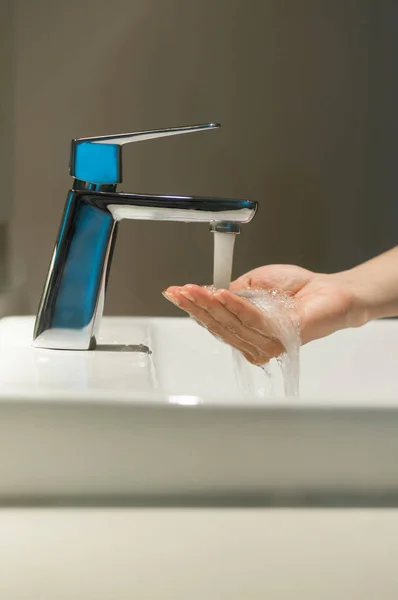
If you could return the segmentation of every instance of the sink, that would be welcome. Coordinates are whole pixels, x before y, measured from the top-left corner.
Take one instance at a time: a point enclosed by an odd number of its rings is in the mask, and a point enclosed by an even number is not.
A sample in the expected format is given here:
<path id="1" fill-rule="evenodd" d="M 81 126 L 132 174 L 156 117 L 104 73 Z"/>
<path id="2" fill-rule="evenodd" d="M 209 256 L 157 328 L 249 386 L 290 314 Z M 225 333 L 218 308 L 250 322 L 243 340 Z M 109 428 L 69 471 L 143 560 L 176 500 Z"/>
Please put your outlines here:
<path id="1" fill-rule="evenodd" d="M 398 376 L 396 365 L 398 353 L 398 320 L 381 320 L 359 329 L 342 331 L 302 348 L 301 398 L 282 398 L 282 379 L 276 369 L 275 397 L 242 396 L 236 382 L 230 350 L 188 318 L 104 318 L 96 351 L 43 350 L 32 346 L 33 317 L 13 317 L 0 320 L 0 504 L 50 503 L 61 504 L 160 504 L 190 503 L 199 504 L 395 504 L 398 497 Z M 247 366 L 255 386 L 262 384 L 262 370 Z"/>

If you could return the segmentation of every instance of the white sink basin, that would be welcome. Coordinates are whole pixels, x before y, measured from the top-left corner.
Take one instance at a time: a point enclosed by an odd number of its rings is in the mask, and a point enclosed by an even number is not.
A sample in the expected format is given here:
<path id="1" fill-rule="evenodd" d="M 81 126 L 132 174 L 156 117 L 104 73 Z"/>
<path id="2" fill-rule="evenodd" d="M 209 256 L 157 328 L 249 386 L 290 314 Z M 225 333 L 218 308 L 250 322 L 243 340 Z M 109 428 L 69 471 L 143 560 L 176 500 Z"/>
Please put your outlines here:
<path id="1" fill-rule="evenodd" d="M 216 503 L 395 503 L 398 497 L 398 320 L 374 322 L 361 329 L 342 332 L 302 348 L 301 399 L 242 397 L 236 385 L 230 350 L 189 319 L 104 318 L 99 349 L 92 352 L 71 352 L 37 349 L 31 346 L 33 318 L 25 317 L 0 320 L 0 502 L 142 503 L 173 502 Z M 261 380 L 262 371 L 251 367 L 254 377 Z M 275 388 L 281 391 L 281 380 Z"/>

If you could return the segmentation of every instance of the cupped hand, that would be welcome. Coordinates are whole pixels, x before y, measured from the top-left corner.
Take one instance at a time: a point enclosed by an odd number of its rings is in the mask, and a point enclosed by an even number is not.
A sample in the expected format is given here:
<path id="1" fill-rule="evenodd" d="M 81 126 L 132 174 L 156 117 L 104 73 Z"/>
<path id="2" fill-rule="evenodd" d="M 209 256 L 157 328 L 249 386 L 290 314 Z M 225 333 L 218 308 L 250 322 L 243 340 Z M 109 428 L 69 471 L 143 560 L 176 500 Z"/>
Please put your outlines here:
<path id="1" fill-rule="evenodd" d="M 250 363 L 261 365 L 284 352 L 284 347 L 278 338 L 272 318 L 248 301 L 234 293 L 243 290 L 276 290 L 290 293 L 295 299 L 292 316 L 299 325 L 302 344 L 328 335 L 338 330 L 363 324 L 366 318 L 359 306 L 349 272 L 339 273 L 330 275 L 314 273 L 298 266 L 282 265 L 271 265 L 258 268 L 244 275 L 232 283 L 229 290 L 222 289 L 217 291 L 191 284 L 180 286 L 172 286 L 163 292 L 166 298 L 185 311 L 214 335 L 241 352 Z"/>

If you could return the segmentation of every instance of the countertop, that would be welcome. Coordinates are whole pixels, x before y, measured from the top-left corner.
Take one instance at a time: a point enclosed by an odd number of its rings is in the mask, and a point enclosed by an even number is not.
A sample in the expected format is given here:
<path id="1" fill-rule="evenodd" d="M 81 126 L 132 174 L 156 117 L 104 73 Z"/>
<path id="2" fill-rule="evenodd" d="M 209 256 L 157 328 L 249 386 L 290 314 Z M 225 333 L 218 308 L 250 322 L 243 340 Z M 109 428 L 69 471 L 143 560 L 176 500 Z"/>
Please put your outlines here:
<path id="1" fill-rule="evenodd" d="M 0 512 L 0 599 L 5 600 L 142 600 L 262 600 L 266 599 L 345 600 L 395 600 L 398 596 L 398 510 L 314 509 L 143 509 L 3 508 Z"/>

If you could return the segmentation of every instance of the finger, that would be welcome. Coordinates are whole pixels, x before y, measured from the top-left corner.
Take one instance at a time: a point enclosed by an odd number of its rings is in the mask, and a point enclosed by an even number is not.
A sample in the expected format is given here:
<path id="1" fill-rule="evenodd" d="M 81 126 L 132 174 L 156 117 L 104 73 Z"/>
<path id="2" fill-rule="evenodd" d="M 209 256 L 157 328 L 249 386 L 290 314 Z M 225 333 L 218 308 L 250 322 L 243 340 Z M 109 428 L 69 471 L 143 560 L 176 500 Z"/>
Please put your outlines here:
<path id="1" fill-rule="evenodd" d="M 280 355 L 284 350 L 282 345 L 264 337 L 261 341 L 261 345 L 259 348 L 246 340 L 241 338 L 227 329 L 204 308 L 200 306 L 181 293 L 185 289 L 175 286 L 165 290 L 164 295 L 178 306 L 187 312 L 201 324 L 218 338 L 242 352 L 247 360 L 253 364 L 262 365 L 266 363 L 272 358 Z M 199 286 L 189 286 L 197 289 L 191 289 L 193 300 L 195 297 L 195 292 L 201 289 Z"/>
<path id="2" fill-rule="evenodd" d="M 238 291 L 251 288 L 251 284 L 250 279 L 247 274 L 231 282 L 229 288 L 232 291 Z"/>
<path id="3" fill-rule="evenodd" d="M 220 301 L 218 295 L 210 292 L 210 291 L 199 286 L 192 285 L 188 285 L 181 288 L 180 292 L 193 302 L 208 312 L 214 319 L 220 323 L 233 334 L 252 345 L 260 352 L 268 355 L 268 358 L 280 355 L 284 350 L 282 345 L 269 337 L 262 331 L 261 333 L 247 326 L 232 312 L 223 304 Z M 246 300 L 246 309 L 251 306 Z"/>
<path id="4" fill-rule="evenodd" d="M 162 293 L 165 297 L 167 299 L 172 302 L 173 302 L 173 299 L 176 294 L 181 288 L 181 286 L 171 286 L 162 291 Z"/>
<path id="5" fill-rule="evenodd" d="M 273 267 L 271 266 L 267 267 L 259 267 L 252 270 L 248 272 L 241 276 L 231 283 L 229 289 L 232 291 L 237 291 L 247 289 L 252 289 L 256 288 L 265 289 L 272 288 L 271 281 L 267 281 L 267 272 Z"/>
<path id="6" fill-rule="evenodd" d="M 250 357 L 250 361 L 258 365 L 262 360 L 262 353 L 252 345 L 245 341 L 229 331 L 210 314 L 206 310 L 202 308 L 182 294 L 180 290 L 175 290 L 173 296 L 174 294 L 175 303 L 181 308 L 187 312 L 196 320 L 218 338 Z"/>
<path id="7" fill-rule="evenodd" d="M 277 331 L 274 323 L 270 316 L 263 312 L 247 300 L 236 295 L 227 290 L 218 290 L 214 295 L 224 306 L 240 320 L 243 325 L 262 334 L 275 341 L 277 338 Z"/>
<path id="8" fill-rule="evenodd" d="M 232 291 L 238 291 L 246 289 L 252 288 L 252 278 L 250 274 L 251 273 L 248 273 L 231 282 L 229 288 Z"/>

